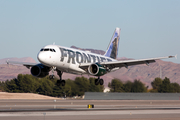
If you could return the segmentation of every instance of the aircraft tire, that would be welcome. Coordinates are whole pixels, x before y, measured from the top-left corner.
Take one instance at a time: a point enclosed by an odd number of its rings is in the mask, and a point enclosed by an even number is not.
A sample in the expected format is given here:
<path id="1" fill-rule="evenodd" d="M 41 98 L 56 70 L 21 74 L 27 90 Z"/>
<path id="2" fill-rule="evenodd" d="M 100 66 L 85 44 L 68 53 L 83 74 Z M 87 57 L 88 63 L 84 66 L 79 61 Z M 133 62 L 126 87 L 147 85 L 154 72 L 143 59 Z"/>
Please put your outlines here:
<path id="1" fill-rule="evenodd" d="M 61 84 L 61 80 L 57 80 L 57 86 L 60 86 Z"/>
<path id="2" fill-rule="evenodd" d="M 53 75 L 49 75 L 49 78 L 50 80 L 55 78 L 55 76 Z"/>
<path id="3" fill-rule="evenodd" d="M 98 85 L 99 83 L 99 79 L 95 79 L 95 85 Z"/>
<path id="4" fill-rule="evenodd" d="M 65 86 L 65 80 L 61 80 L 61 85 L 64 86 Z"/>
<path id="5" fill-rule="evenodd" d="M 104 80 L 102 79 L 100 79 L 99 82 L 100 85 L 103 85 L 104 84 Z"/>

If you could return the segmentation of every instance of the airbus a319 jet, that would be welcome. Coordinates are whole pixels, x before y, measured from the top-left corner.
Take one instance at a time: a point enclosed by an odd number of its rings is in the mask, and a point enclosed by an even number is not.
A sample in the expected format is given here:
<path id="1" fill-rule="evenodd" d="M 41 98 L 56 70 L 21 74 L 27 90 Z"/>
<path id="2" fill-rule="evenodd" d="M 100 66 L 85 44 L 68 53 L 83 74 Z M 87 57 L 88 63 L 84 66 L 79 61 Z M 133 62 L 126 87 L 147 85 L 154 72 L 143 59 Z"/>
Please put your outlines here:
<path id="1" fill-rule="evenodd" d="M 143 64 L 149 65 L 149 63 L 152 63 L 156 61 L 154 60 L 169 58 L 175 57 L 177 56 L 172 56 L 153 58 L 145 59 L 133 60 L 117 61 L 118 49 L 120 37 L 120 28 L 116 28 L 113 34 L 112 38 L 108 47 L 104 55 L 101 55 L 80 50 L 61 46 L 57 45 L 48 45 L 42 48 L 39 53 L 38 52 L 37 58 L 40 63 L 27 63 L 23 62 L 7 61 L 7 64 L 21 64 L 25 66 L 30 69 L 31 74 L 36 77 L 40 77 L 41 78 L 47 76 L 51 70 L 53 71 L 57 71 L 57 73 L 60 79 L 56 81 L 58 85 L 60 85 L 64 86 L 65 84 L 65 80 L 62 80 L 62 76 L 63 72 L 80 75 L 87 74 L 94 76 L 97 76 L 97 79 L 95 79 L 95 84 L 98 85 L 98 84 L 103 85 L 104 81 L 100 77 L 108 73 L 119 69 L 123 67 L 128 68 L 128 66 Z M 55 75 L 51 75 L 48 77 L 53 78 L 54 76 Z"/>

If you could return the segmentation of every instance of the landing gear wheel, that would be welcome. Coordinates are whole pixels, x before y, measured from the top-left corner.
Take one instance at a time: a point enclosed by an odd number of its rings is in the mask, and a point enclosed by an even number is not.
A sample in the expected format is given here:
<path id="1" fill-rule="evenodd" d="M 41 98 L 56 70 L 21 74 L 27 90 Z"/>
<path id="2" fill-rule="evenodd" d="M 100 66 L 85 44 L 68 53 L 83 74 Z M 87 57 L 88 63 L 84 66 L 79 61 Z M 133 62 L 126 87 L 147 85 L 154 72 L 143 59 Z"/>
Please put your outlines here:
<path id="1" fill-rule="evenodd" d="M 61 85 L 64 86 L 65 86 L 65 80 L 61 80 Z"/>
<path id="2" fill-rule="evenodd" d="M 61 84 L 61 80 L 57 80 L 57 86 L 60 86 Z"/>
<path id="3" fill-rule="evenodd" d="M 50 80 L 55 78 L 55 76 L 54 75 L 50 75 L 49 78 Z"/>
<path id="4" fill-rule="evenodd" d="M 95 85 L 98 85 L 99 83 L 99 79 L 95 79 Z"/>
<path id="5" fill-rule="evenodd" d="M 61 86 L 59 85 L 65 86 L 65 80 L 57 80 L 57 86 Z"/>
<path id="6" fill-rule="evenodd" d="M 103 79 L 100 79 L 99 82 L 100 85 L 103 85 L 104 83 Z"/>

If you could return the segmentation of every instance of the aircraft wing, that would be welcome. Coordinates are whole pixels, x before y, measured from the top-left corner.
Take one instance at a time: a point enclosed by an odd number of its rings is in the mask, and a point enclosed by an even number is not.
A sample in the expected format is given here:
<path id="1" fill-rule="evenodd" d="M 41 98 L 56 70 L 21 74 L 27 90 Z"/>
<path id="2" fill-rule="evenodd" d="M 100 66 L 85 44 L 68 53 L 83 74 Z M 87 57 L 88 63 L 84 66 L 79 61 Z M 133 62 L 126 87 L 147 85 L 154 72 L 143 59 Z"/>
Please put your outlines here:
<path id="1" fill-rule="evenodd" d="M 164 57 L 152 58 L 146 59 L 132 60 L 118 61 L 104 62 L 98 63 L 103 66 L 104 66 L 104 67 L 109 69 L 112 70 L 114 68 L 120 67 L 118 68 L 124 67 L 128 68 L 128 66 L 143 64 L 149 65 L 149 63 L 151 63 L 155 62 L 155 60 L 170 58 L 176 57 L 178 56 L 166 56 L 168 57 Z M 84 70 L 87 70 L 88 68 L 92 63 L 84 63 L 82 64 L 81 64 L 78 66 Z"/>
<path id="2" fill-rule="evenodd" d="M 6 63 L 9 64 L 17 64 L 25 66 L 29 69 L 31 67 L 38 64 L 39 63 L 33 63 L 23 62 L 11 61 L 7 60 Z"/>

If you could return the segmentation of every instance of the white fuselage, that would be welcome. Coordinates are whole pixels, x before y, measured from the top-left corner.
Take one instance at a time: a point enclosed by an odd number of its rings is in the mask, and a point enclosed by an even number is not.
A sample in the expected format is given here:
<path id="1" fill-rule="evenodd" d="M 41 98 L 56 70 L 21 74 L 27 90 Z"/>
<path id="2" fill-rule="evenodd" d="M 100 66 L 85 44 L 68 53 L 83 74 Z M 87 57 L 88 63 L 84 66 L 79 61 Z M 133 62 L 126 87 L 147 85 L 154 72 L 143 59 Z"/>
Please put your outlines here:
<path id="1" fill-rule="evenodd" d="M 38 57 L 39 62 L 40 62 L 45 65 L 49 67 L 56 67 L 56 69 L 60 70 L 60 71 L 69 73 L 78 74 L 86 74 L 88 73 L 84 70 L 80 68 L 79 69 L 79 64 L 84 63 L 94 63 L 101 62 L 112 61 L 116 61 L 116 60 L 102 55 L 96 54 L 89 52 L 84 51 L 71 48 L 59 46 L 57 45 L 48 45 L 41 49 L 41 50 L 38 54 L 37 59 Z"/>

